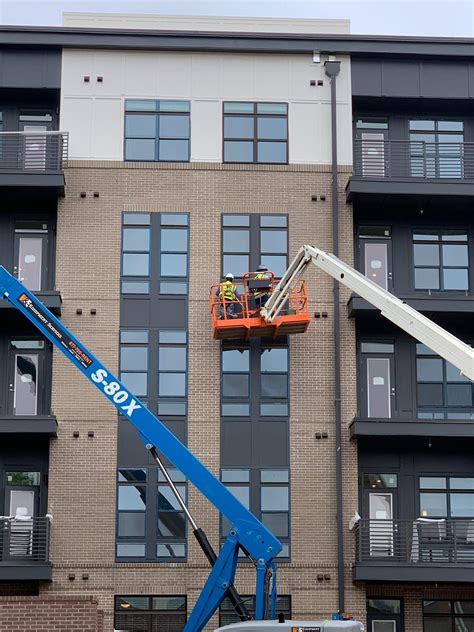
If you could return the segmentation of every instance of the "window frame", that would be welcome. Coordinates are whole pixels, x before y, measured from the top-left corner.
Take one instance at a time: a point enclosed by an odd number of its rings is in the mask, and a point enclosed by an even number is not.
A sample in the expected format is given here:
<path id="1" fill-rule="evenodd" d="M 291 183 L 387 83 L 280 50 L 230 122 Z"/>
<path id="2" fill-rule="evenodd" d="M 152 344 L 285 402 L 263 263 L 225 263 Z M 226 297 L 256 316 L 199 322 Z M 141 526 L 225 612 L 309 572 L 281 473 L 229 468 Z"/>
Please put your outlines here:
<path id="1" fill-rule="evenodd" d="M 233 466 L 220 467 L 220 479 L 225 487 L 230 490 L 234 487 L 244 487 L 249 489 L 249 510 L 263 523 L 262 518 L 262 514 L 279 514 L 286 513 L 288 518 L 288 536 L 277 536 L 282 545 L 287 547 L 289 554 L 284 556 L 280 555 L 276 557 L 280 561 L 287 562 L 291 561 L 292 516 L 291 475 L 291 470 L 289 466 L 271 466 L 267 467 L 255 466 Z M 271 487 L 275 488 L 286 487 L 288 491 L 288 510 L 262 510 L 262 489 Z M 287 482 L 262 482 L 262 473 L 267 471 L 279 471 L 287 473 Z M 248 472 L 248 480 L 232 481 L 223 481 L 223 473 L 235 470 L 243 472 Z M 220 514 L 219 523 L 219 534 L 221 543 L 225 540 L 224 529 L 226 518 Z M 245 563 L 249 560 L 245 557 L 239 555 L 239 559 Z"/>
<path id="2" fill-rule="evenodd" d="M 124 99 L 124 115 L 123 150 L 124 162 L 175 163 L 189 163 L 191 156 L 191 101 L 184 99 L 157 99 Z M 154 142 L 154 159 L 138 159 L 127 158 L 127 140 L 133 140 L 141 137 L 131 137 L 127 136 L 127 114 L 132 115 L 141 115 L 154 117 L 154 126 L 155 134 L 153 138 Z M 189 134 L 188 138 L 160 138 L 160 118 L 163 116 L 179 116 L 188 117 L 188 122 Z M 187 160 L 160 160 L 160 140 L 184 140 L 188 142 Z M 188 104 L 188 111 L 171 111 L 161 110 L 161 104 L 169 102 Z M 150 103 L 150 109 L 127 109 L 127 102 L 146 101 Z M 155 110 L 151 109 L 152 104 L 155 104 Z M 152 140 L 151 136 L 145 138 Z"/>
<path id="3" fill-rule="evenodd" d="M 167 594 L 151 595 L 150 594 L 144 595 L 129 595 L 114 595 L 114 629 L 122 625 L 117 622 L 117 614 L 123 614 L 125 611 L 119 609 L 118 602 L 119 599 L 131 599 L 135 598 L 144 599 L 148 599 L 148 609 L 136 609 L 130 610 L 126 609 L 125 613 L 142 613 L 146 617 L 145 622 L 146 622 L 147 632 L 153 632 L 155 622 L 152 614 L 172 612 L 178 614 L 182 612 L 184 613 L 184 619 L 176 623 L 182 624 L 187 622 L 187 595 L 171 595 Z M 163 598 L 168 599 L 179 598 L 184 600 L 183 610 L 179 609 L 171 610 L 172 609 L 162 610 L 153 608 L 153 598 Z"/>
<path id="4" fill-rule="evenodd" d="M 225 164 L 253 164 L 280 165 L 289 164 L 289 103 L 281 101 L 280 102 L 274 101 L 229 101 L 227 100 L 222 102 L 222 162 Z M 286 122 L 286 140 L 280 139 L 267 139 L 258 137 L 258 118 L 266 118 L 284 119 Z M 253 134 L 252 138 L 234 137 L 226 137 L 225 132 L 225 117 L 238 118 L 236 117 L 253 119 Z M 267 162 L 258 160 L 258 146 L 259 142 L 274 143 L 281 143 L 286 143 L 285 162 Z M 230 161 L 225 159 L 225 146 L 226 142 L 252 142 L 252 161 Z M 258 113 L 258 105 L 286 105 L 286 115 L 278 114 Z M 252 113 L 225 112 L 225 106 L 234 103 L 239 103 L 252 105 L 253 109 Z"/>
<path id="5" fill-rule="evenodd" d="M 411 267 L 410 278 L 412 289 L 416 293 L 420 292 L 441 294 L 454 294 L 465 295 L 471 292 L 471 242 L 469 229 L 462 227 L 458 229 L 451 227 L 447 228 L 429 227 L 413 228 L 411 234 Z M 443 263 L 443 246 L 452 245 L 465 246 L 467 254 L 467 266 L 445 266 Z M 416 265 L 415 260 L 415 245 L 431 245 L 437 247 L 439 261 L 438 265 Z M 444 288 L 444 270 L 467 270 L 467 287 L 464 289 L 456 289 Z M 439 288 L 420 288 L 416 287 L 416 269 L 437 269 L 438 273 L 439 284 Z M 449 232 L 465 234 L 467 240 L 442 240 L 443 234 L 451 234 Z M 434 239 L 428 240 L 415 239 L 416 234 L 432 235 Z"/>
<path id="6" fill-rule="evenodd" d="M 417 507 L 419 516 L 436 519 L 444 519 L 450 521 L 467 521 L 474 520 L 474 512 L 473 516 L 453 517 L 451 514 L 452 509 L 451 504 L 451 494 L 471 495 L 474 500 L 474 487 L 471 489 L 467 489 L 452 488 L 450 483 L 451 479 L 473 479 L 474 477 L 468 474 L 423 473 L 417 475 Z M 422 516 L 421 507 L 421 493 L 445 494 L 446 500 L 446 516 L 436 515 L 430 515 Z M 444 488 L 438 487 L 421 487 L 421 478 L 444 478 L 446 481 L 446 485 Z"/>
<path id="7" fill-rule="evenodd" d="M 423 628 L 424 632 L 430 632 L 430 629 L 426 627 L 427 618 L 437 618 L 440 620 L 449 620 L 451 624 L 451 628 L 453 632 L 457 631 L 456 622 L 456 618 L 465 618 L 474 619 L 474 609 L 472 614 L 459 614 L 454 611 L 454 604 L 458 602 L 468 602 L 473 603 L 472 600 L 460 599 L 422 599 L 422 608 Z M 449 602 L 450 608 L 450 613 L 430 613 L 425 612 L 425 606 L 426 602 Z"/>

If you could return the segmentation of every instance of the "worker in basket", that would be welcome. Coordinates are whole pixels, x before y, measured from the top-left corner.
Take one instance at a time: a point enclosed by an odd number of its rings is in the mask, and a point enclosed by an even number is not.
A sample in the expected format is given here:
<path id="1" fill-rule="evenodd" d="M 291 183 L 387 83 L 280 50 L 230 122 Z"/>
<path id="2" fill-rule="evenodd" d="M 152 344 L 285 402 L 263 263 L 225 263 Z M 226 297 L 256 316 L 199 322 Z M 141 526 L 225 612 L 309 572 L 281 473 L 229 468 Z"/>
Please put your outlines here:
<path id="1" fill-rule="evenodd" d="M 238 318 L 239 316 L 241 306 L 240 303 L 240 295 L 234 282 L 234 275 L 231 273 L 227 273 L 224 278 L 224 281 L 220 284 L 215 293 L 219 303 L 218 314 L 219 319 L 224 319 L 224 305 L 227 318 Z"/>
<path id="2" fill-rule="evenodd" d="M 250 280 L 261 281 L 268 281 L 268 284 L 263 284 L 263 287 L 250 288 L 250 294 L 254 300 L 255 308 L 260 309 L 265 305 L 271 294 L 272 288 L 271 288 L 273 276 L 273 273 L 269 271 L 267 266 L 262 264 L 258 266 L 256 273 L 251 275 Z"/>

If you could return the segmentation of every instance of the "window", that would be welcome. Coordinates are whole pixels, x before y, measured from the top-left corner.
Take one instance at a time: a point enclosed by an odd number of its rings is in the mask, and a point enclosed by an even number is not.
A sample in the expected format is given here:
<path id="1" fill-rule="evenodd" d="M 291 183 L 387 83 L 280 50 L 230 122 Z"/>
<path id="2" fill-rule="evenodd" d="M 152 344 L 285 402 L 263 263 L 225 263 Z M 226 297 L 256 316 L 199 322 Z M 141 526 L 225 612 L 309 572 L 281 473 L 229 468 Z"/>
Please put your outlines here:
<path id="1" fill-rule="evenodd" d="M 252 511 L 262 522 L 282 543 L 282 550 L 278 557 L 283 558 L 290 558 L 290 506 L 289 473 L 288 468 L 256 469 L 226 469 L 221 470 L 221 479 L 224 484 L 243 505 Z M 221 523 L 221 537 L 225 539 L 232 525 L 222 516 Z"/>
<path id="2" fill-rule="evenodd" d="M 281 215 L 223 215 L 222 250 L 223 254 L 222 267 L 222 275 L 231 272 L 237 277 L 241 277 L 245 273 L 256 269 L 259 264 L 265 265 L 279 278 L 284 274 L 288 264 L 288 227 L 287 216 Z"/>
<path id="3" fill-rule="evenodd" d="M 224 162 L 233 163 L 269 163 L 284 164 L 288 162 L 288 105 L 284 103 L 266 103 L 228 102 L 223 104 L 224 112 Z"/>
<path id="4" fill-rule="evenodd" d="M 474 419 L 473 386 L 469 379 L 460 374 L 459 370 L 451 364 L 438 356 L 425 345 L 417 342 L 416 347 L 417 402 L 417 417 L 423 419 Z"/>
<path id="5" fill-rule="evenodd" d="M 190 158 L 190 101 L 183 101 L 125 100 L 125 160 L 134 161 L 188 162 Z"/>
<path id="6" fill-rule="evenodd" d="M 140 398 L 144 398 L 151 410 L 156 410 L 159 416 L 186 416 L 187 386 L 187 332 L 183 330 L 154 330 L 122 329 L 120 333 L 120 379 L 133 394 Z M 156 368 L 156 373 L 150 372 L 150 365 Z"/>
<path id="7" fill-rule="evenodd" d="M 424 632 L 457 632 L 462 630 L 466 632 L 474 629 L 474 601 L 456 600 L 423 600 L 423 628 Z"/>
<path id="8" fill-rule="evenodd" d="M 227 597 L 222 603 L 219 610 L 219 626 L 221 627 L 235 623 L 239 623 L 240 619 L 236 614 L 233 605 Z M 287 595 L 278 595 L 276 603 L 276 613 L 283 613 L 286 620 L 291 619 L 291 596 Z M 242 601 L 251 615 L 255 616 L 255 597 L 241 595 Z"/>
<path id="9" fill-rule="evenodd" d="M 456 231 L 416 231 L 413 236 L 414 278 L 414 285 L 415 289 L 448 291 L 447 290 L 467 291 L 469 287 L 469 272 L 468 239 L 467 233 L 462 230 Z"/>
<path id="10" fill-rule="evenodd" d="M 189 249 L 189 218 L 187 213 L 123 213 L 122 242 L 122 295 L 150 295 L 154 296 L 179 295 L 187 295 L 189 267 L 188 255 Z"/>
<path id="11" fill-rule="evenodd" d="M 462 121 L 450 120 L 420 120 L 409 120 L 410 156 L 411 176 L 423 178 L 458 178 L 463 177 L 464 165 L 464 125 Z"/>
<path id="12" fill-rule="evenodd" d="M 132 469 L 118 469 L 117 509 L 117 557 L 138 558 L 144 558 L 146 554 L 147 481 L 147 470 L 143 468 Z"/>
<path id="13" fill-rule="evenodd" d="M 186 622 L 186 596 L 179 595 L 171 596 L 115 596 L 114 629 L 126 632 L 181 632 Z"/>
<path id="14" fill-rule="evenodd" d="M 146 468 L 118 468 L 117 511 L 116 552 L 118 560 L 135 559 L 139 561 L 159 561 L 163 562 L 182 561 L 186 559 L 187 537 L 186 519 L 170 487 L 157 467 Z M 185 477 L 176 468 L 169 468 L 168 472 L 185 502 L 187 497 L 187 486 Z"/>
<path id="15" fill-rule="evenodd" d="M 120 333 L 120 380 L 136 397 L 145 398 L 148 396 L 148 331 L 138 330 L 122 330 Z"/>
<path id="16" fill-rule="evenodd" d="M 419 480 L 419 490 L 420 516 L 431 518 L 442 518 L 461 519 L 474 518 L 474 477 L 452 476 L 421 476 Z"/>
<path id="17" fill-rule="evenodd" d="M 158 334 L 158 415 L 186 415 L 187 375 L 187 333 L 183 331 L 161 330 Z"/>
<path id="18" fill-rule="evenodd" d="M 222 399 L 222 417 L 251 417 L 256 419 L 277 418 L 287 418 L 289 414 L 289 353 L 286 339 L 282 337 L 281 341 L 272 341 L 271 347 L 265 340 L 253 340 L 247 345 L 237 345 L 230 342 L 223 342 L 221 355 L 222 381 L 221 389 Z"/>

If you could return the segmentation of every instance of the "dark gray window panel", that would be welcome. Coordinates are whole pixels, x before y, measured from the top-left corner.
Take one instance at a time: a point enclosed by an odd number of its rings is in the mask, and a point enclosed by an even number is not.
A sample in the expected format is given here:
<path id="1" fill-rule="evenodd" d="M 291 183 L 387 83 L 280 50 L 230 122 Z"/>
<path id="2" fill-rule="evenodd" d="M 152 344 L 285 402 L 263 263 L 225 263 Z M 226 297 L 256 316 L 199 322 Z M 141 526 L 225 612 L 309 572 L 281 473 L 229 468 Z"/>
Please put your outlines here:
<path id="1" fill-rule="evenodd" d="M 180 632 L 184 627 L 186 620 L 186 596 L 180 595 L 176 596 L 149 596 L 145 597 L 127 596 L 115 596 L 114 629 L 134 632 Z M 161 549 L 162 545 L 158 545 L 159 549 L 158 557 L 173 557 L 173 551 L 166 548 L 161 555 Z"/>
<path id="2" fill-rule="evenodd" d="M 222 391 L 223 397 L 248 397 L 249 393 L 249 376 L 246 374 L 224 374 L 222 378 Z"/>

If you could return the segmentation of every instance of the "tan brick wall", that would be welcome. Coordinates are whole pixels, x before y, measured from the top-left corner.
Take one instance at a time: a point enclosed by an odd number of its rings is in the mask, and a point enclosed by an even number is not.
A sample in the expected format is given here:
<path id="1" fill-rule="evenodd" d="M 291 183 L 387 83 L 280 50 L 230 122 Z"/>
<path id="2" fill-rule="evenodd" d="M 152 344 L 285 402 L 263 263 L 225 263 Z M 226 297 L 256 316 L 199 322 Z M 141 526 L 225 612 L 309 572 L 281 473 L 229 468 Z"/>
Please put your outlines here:
<path id="1" fill-rule="evenodd" d="M 97 603 L 94 599 L 86 597 L 67 598 L 61 597 L 0 597 L 0 632 L 102 632 L 102 624 L 103 618 L 97 607 Z"/>
<path id="2" fill-rule="evenodd" d="M 308 166 L 263 167 L 204 164 L 175 165 L 74 162 L 66 171 L 67 189 L 58 211 L 57 282 L 63 297 L 63 323 L 113 371 L 117 368 L 119 316 L 120 225 L 123 210 L 190 212 L 189 395 L 188 433 L 190 449 L 217 475 L 219 466 L 219 344 L 212 340 L 208 308 L 209 287 L 220 275 L 221 213 L 288 213 L 291 258 L 303 243 L 311 243 L 331 251 L 331 175 L 328 167 Z M 113 594 L 187 594 L 190 607 L 209 573 L 200 551 L 190 537 L 187 565 L 114 564 L 115 517 L 116 411 L 55 351 L 54 366 L 53 407 L 59 421 L 58 439 L 51 443 L 49 509 L 54 516 L 51 553 L 54 566 L 53 583 L 44 589 L 47 594 L 94 595 L 105 615 L 104 631 L 112 631 Z M 311 312 L 326 311 L 329 317 L 313 320 L 308 333 L 291 338 L 291 412 L 290 429 L 292 516 L 292 563 L 279 565 L 279 593 L 292 595 L 293 613 L 298 617 L 326 616 L 337 607 L 337 584 L 333 330 L 332 280 L 314 268 L 306 274 Z M 357 455 L 347 430 L 356 406 L 354 324 L 347 319 L 346 304 L 349 292 L 341 291 L 341 317 L 343 442 L 347 608 L 363 617 L 365 592 L 352 584 L 350 569 L 354 543 L 346 526 L 357 505 Z M 352 264 L 352 213 L 343 196 L 348 170 L 340 168 L 340 255 Z M 189 495 L 190 507 L 216 547 L 218 543 L 218 514 L 193 488 Z M 244 568 L 237 583 L 242 593 L 254 592 L 254 573 Z M 316 431 L 328 431 L 329 439 L 315 440 Z M 311 202 L 311 195 L 326 195 L 326 201 Z M 317 574 L 330 575 L 330 579 L 318 581 Z M 87 430 L 94 430 L 94 438 L 87 437 Z M 88 572 L 89 580 L 82 580 L 82 572 Z M 67 579 L 72 570 L 76 580 Z M 76 429 L 81 437 L 72 438 Z"/>

